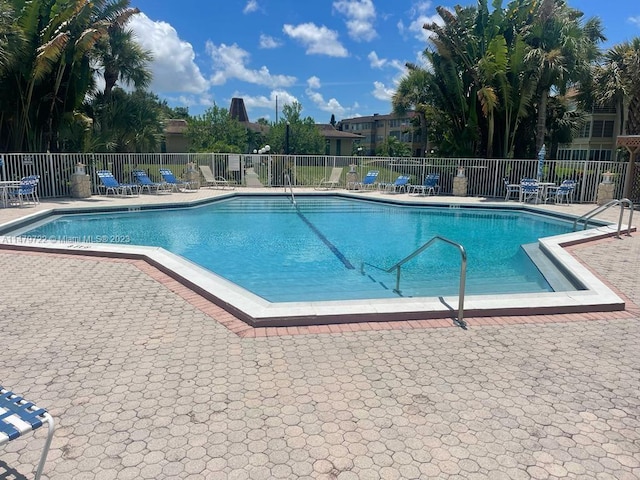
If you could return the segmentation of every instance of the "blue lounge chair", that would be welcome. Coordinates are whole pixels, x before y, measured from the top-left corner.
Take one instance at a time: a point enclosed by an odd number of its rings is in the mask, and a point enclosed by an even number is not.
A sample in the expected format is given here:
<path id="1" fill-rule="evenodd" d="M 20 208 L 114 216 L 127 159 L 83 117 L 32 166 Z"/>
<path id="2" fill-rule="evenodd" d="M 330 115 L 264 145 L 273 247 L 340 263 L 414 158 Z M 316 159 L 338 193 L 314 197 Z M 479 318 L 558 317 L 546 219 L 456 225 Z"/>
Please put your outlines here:
<path id="1" fill-rule="evenodd" d="M 170 190 L 165 189 L 166 184 L 162 183 L 154 182 L 150 179 L 146 172 L 139 170 L 133 170 L 132 174 L 139 186 L 140 193 L 146 189 L 148 193 L 150 193 L 153 188 L 157 194 L 161 191 L 165 191 L 170 194 Z"/>
<path id="2" fill-rule="evenodd" d="M 126 184 L 118 182 L 110 171 L 106 170 L 98 170 L 96 174 L 101 183 L 98 187 L 99 192 L 104 190 L 104 194 L 107 195 L 111 192 L 115 195 L 123 195 L 127 194 L 134 195 L 134 190 L 136 195 L 139 193 L 138 184 Z"/>
<path id="3" fill-rule="evenodd" d="M 439 174 L 430 174 L 426 176 L 424 181 L 422 185 L 408 185 L 407 188 L 408 193 L 415 193 L 421 195 L 435 195 L 440 192 L 439 179 Z"/>
<path id="4" fill-rule="evenodd" d="M 379 189 L 384 192 L 389 193 L 397 193 L 401 191 L 406 191 L 410 180 L 410 176 L 405 175 L 401 175 L 392 183 L 379 183 Z"/>
<path id="5" fill-rule="evenodd" d="M 182 189 L 187 189 L 191 186 L 189 182 L 183 181 L 175 177 L 171 170 L 167 169 L 160 169 L 159 171 L 162 177 L 165 184 L 168 188 L 172 190 L 179 191 Z"/>
<path id="6" fill-rule="evenodd" d="M 362 182 L 356 182 L 354 186 L 355 189 L 362 190 L 372 189 L 376 187 L 377 178 L 380 172 L 376 170 L 372 170 L 367 173 Z"/>
<path id="7" fill-rule="evenodd" d="M 23 399 L 22 397 L 4 388 L 0 384 L 0 445 L 7 443 L 18 438 L 23 435 L 40 427 L 46 422 L 48 426 L 48 433 L 34 478 L 37 480 L 40 479 L 52 441 L 54 430 L 54 421 L 50 414 L 44 409 L 36 407 L 33 403 Z"/>

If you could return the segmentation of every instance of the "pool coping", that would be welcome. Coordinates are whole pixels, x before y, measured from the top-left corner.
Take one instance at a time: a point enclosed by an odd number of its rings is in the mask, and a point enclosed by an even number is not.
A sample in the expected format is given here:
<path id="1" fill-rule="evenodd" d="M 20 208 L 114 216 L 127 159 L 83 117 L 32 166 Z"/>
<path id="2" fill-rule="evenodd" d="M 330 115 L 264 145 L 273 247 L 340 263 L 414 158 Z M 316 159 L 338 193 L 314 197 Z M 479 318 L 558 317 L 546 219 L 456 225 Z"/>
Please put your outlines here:
<path id="1" fill-rule="evenodd" d="M 0 249 L 7 249 L 134 259 L 143 260 L 242 320 L 253 327 L 300 326 L 342 323 L 454 318 L 458 317 L 458 296 L 305 302 L 272 303 L 201 267 L 160 247 L 149 247 L 120 244 L 94 244 L 22 238 L 0 235 Z M 476 317 L 551 314 L 616 311 L 625 310 L 625 302 L 590 271 L 573 257 L 564 247 L 612 236 L 618 232 L 614 225 L 604 225 L 596 228 L 540 239 L 539 247 L 571 277 L 585 287 L 585 290 L 525 294 L 467 295 L 464 302 L 464 317 Z M 98 207 L 66 207 L 49 209 L 0 225 L 0 232 L 14 231 L 22 226 L 51 216 L 71 213 L 115 211 L 136 211 L 145 209 L 193 207 L 246 193 L 232 192 L 215 198 L 175 204 Z M 571 215 L 552 213 L 530 206 L 494 204 L 459 204 L 454 207 L 497 208 L 524 211 L 565 218 L 576 218 Z M 413 205 L 410 201 L 399 202 L 392 199 L 370 199 L 374 201 L 403 205 Z M 336 196 L 363 199 L 358 195 L 340 193 Z M 447 207 L 448 202 L 428 206 Z M 283 195 L 275 192 L 266 195 Z"/>

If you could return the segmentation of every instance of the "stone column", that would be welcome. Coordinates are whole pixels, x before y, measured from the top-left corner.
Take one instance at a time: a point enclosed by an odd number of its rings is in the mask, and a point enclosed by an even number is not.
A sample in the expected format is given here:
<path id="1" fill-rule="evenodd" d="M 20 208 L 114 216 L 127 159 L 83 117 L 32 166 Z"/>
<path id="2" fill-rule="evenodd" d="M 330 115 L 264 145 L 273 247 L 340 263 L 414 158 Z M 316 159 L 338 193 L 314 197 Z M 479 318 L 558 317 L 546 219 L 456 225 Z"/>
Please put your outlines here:
<path id="1" fill-rule="evenodd" d="M 89 175 L 85 174 L 74 173 L 71 177 L 70 189 L 72 198 L 86 198 L 91 197 L 91 181 Z"/>
<path id="2" fill-rule="evenodd" d="M 464 168 L 459 167 L 457 176 L 453 180 L 453 196 L 459 196 L 463 197 L 467 196 L 468 180 L 465 175 Z"/>
<path id="3" fill-rule="evenodd" d="M 603 181 L 599 184 L 597 194 L 597 205 L 603 205 L 611 201 L 614 197 L 615 185 L 612 181 L 613 174 L 606 172 L 603 175 Z"/>

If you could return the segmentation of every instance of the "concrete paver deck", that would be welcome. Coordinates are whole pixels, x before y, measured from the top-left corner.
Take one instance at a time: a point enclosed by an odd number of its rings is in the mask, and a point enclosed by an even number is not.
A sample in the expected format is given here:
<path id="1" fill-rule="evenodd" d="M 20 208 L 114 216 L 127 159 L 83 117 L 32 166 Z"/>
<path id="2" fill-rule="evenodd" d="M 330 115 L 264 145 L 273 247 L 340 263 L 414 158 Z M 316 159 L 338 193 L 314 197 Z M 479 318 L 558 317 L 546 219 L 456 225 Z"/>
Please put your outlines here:
<path id="1" fill-rule="evenodd" d="M 610 313 L 607 320 L 570 320 L 566 314 L 521 324 L 473 325 L 467 331 L 457 328 L 386 329 L 318 334 L 241 337 L 223 325 L 223 315 L 208 315 L 197 300 L 156 279 L 134 261 L 0 251 L 0 324 L 4 353 L 0 368 L 0 383 L 51 411 L 58 425 L 44 475 L 51 479 L 429 479 L 640 479 L 640 373 L 637 362 L 640 328 L 638 306 L 640 302 L 640 236 L 636 235 L 573 247 L 571 252 L 629 300 L 629 311 Z M 0 478 L 31 478 L 45 435 L 42 429 L 33 436 L 11 442 L 0 450 Z M 8 220 L 19 209 L 0 209 L 0 224 Z"/>

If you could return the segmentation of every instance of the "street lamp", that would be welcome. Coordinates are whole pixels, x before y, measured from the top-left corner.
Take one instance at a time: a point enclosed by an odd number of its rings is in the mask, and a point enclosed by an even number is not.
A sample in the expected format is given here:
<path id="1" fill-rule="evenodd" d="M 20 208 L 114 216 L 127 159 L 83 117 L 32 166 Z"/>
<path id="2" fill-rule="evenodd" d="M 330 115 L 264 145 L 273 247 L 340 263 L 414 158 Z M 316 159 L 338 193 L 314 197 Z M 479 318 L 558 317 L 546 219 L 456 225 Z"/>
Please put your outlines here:
<path id="1" fill-rule="evenodd" d="M 287 155 L 289 155 L 290 143 L 289 145 L 290 129 L 290 124 L 287 120 L 286 124 L 285 137 L 285 152 L 283 152 Z"/>
<path id="2" fill-rule="evenodd" d="M 361 156 L 363 149 L 363 147 L 359 146 L 357 149 L 357 156 Z"/>

